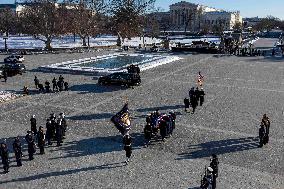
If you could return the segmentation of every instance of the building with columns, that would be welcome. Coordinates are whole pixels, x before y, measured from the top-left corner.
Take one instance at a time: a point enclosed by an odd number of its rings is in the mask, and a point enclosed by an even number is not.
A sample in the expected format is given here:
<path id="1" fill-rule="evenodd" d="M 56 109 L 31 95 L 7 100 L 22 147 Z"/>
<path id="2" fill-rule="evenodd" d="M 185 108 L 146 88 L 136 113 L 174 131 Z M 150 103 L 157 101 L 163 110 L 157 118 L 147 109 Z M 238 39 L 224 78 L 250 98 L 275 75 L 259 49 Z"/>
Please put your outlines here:
<path id="1" fill-rule="evenodd" d="M 232 30 L 236 23 L 242 24 L 242 17 L 240 16 L 240 12 L 229 12 L 217 9 L 202 5 L 192 3 L 184 1 L 170 5 L 170 9 L 171 25 L 173 30 L 188 31 L 193 32 L 197 32 L 201 31 L 205 27 L 211 31 L 215 26 L 222 26 L 224 30 Z"/>

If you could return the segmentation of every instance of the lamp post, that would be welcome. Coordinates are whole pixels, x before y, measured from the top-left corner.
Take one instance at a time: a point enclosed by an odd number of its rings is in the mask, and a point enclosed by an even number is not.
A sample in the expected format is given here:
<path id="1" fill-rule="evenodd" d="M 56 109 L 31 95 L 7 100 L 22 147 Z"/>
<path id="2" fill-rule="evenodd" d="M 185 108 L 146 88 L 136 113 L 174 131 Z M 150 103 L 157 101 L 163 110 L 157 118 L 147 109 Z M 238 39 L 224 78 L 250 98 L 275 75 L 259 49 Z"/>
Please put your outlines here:
<path id="1" fill-rule="evenodd" d="M 7 53 L 8 50 L 7 45 L 7 41 L 8 37 L 7 32 L 5 36 L 3 36 L 4 42 L 4 46 L 5 44 L 4 48 Z"/>

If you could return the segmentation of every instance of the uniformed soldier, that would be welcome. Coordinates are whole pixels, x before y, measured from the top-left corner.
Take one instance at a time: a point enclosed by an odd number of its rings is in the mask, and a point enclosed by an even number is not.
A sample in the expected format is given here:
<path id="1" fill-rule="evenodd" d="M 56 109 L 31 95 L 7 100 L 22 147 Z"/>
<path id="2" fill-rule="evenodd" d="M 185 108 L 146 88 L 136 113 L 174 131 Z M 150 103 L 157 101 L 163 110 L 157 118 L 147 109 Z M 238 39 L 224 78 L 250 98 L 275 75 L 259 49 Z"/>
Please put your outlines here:
<path id="1" fill-rule="evenodd" d="M 202 189 L 212 189 L 212 184 L 213 178 L 212 174 L 213 170 L 211 167 L 208 167 L 204 176 L 201 182 L 201 186 L 199 187 Z"/>
<path id="2" fill-rule="evenodd" d="M 62 139 L 62 126 L 61 119 L 58 119 L 56 125 L 56 136 L 57 146 L 62 146 L 61 143 L 63 142 Z"/>
<path id="3" fill-rule="evenodd" d="M 48 145 L 52 145 L 52 141 L 51 143 L 52 137 L 52 124 L 50 119 L 47 119 L 46 126 L 46 137 L 48 144 Z"/>
<path id="4" fill-rule="evenodd" d="M 14 141 L 13 144 L 13 149 L 14 151 L 17 164 L 17 166 L 22 166 L 22 148 L 19 136 L 17 136 Z"/>
<path id="5" fill-rule="evenodd" d="M 29 160 L 33 160 L 34 158 L 33 156 L 36 151 L 35 140 L 34 141 L 34 136 L 31 131 L 27 131 L 28 134 L 27 134 L 25 138 L 28 145 L 28 148 Z"/>
<path id="6" fill-rule="evenodd" d="M 3 73 L 4 82 L 7 82 L 7 79 L 8 75 L 6 70 L 4 70 Z"/>
<path id="7" fill-rule="evenodd" d="M 36 77 L 38 76 L 35 76 L 34 81 L 36 89 L 38 89 L 39 81 L 40 80 Z"/>
<path id="8" fill-rule="evenodd" d="M 259 147 L 262 147 L 264 143 L 265 132 L 265 128 L 263 123 L 262 121 L 259 129 Z"/>
<path id="9" fill-rule="evenodd" d="M 194 92 L 195 95 L 197 100 L 197 104 L 198 106 L 198 102 L 200 99 L 200 92 L 198 87 L 197 86 Z"/>
<path id="10" fill-rule="evenodd" d="M 265 131 L 264 144 L 267 144 L 269 141 L 269 133 L 270 125 L 270 121 L 269 117 L 265 114 L 264 114 L 262 119 L 262 123 L 263 123 L 265 127 Z"/>
<path id="11" fill-rule="evenodd" d="M 45 85 L 46 92 L 49 93 L 50 91 L 50 82 L 46 80 Z"/>
<path id="12" fill-rule="evenodd" d="M 57 92 L 58 90 L 57 79 L 54 77 L 52 81 L 53 85 L 53 91 L 55 91 L 55 88 Z"/>
<path id="13" fill-rule="evenodd" d="M 161 120 L 159 125 L 160 133 L 160 134 L 162 138 L 162 141 L 166 141 L 165 140 L 167 133 L 167 125 L 166 121 L 162 120 L 162 122 Z"/>
<path id="14" fill-rule="evenodd" d="M 31 130 L 35 136 L 37 133 L 37 127 L 35 115 L 32 115 L 31 120 L 30 118 L 31 126 Z"/>
<path id="15" fill-rule="evenodd" d="M 53 112 L 52 114 L 50 114 L 51 125 L 52 139 L 56 140 L 56 116 Z"/>
<path id="16" fill-rule="evenodd" d="M 200 91 L 199 91 L 200 105 L 201 107 L 203 105 L 204 101 L 204 99 L 205 93 L 203 88 L 202 87 Z"/>
<path id="17" fill-rule="evenodd" d="M 43 129 L 42 125 L 41 127 L 40 125 L 37 137 L 38 141 L 38 146 L 40 150 L 40 153 L 41 155 L 46 153 L 44 151 L 45 141 L 45 135 Z"/>
<path id="18" fill-rule="evenodd" d="M 151 140 L 152 136 L 152 127 L 150 123 L 151 122 L 147 122 L 144 128 L 144 133 L 145 141 L 145 145 L 147 148 Z"/>
<path id="19" fill-rule="evenodd" d="M 125 134 L 127 135 L 124 135 L 123 139 L 124 149 L 126 153 L 126 159 L 127 157 L 126 162 L 127 165 L 128 163 L 130 160 L 130 159 L 132 152 L 132 139 L 130 135 L 129 134 Z"/>
<path id="20" fill-rule="evenodd" d="M 218 166 L 219 162 L 216 154 L 212 154 L 212 158 L 211 161 L 210 166 L 213 170 L 213 175 L 212 173 L 213 178 L 212 185 L 212 189 L 216 189 L 216 179 L 218 176 Z"/>
<path id="21" fill-rule="evenodd" d="M 59 115 L 60 117 L 59 118 L 61 119 L 62 129 L 62 135 L 64 139 L 66 134 L 67 128 L 67 122 L 65 116 L 65 114 L 64 113 L 60 113 Z"/>
<path id="22" fill-rule="evenodd" d="M 68 82 L 64 82 L 64 90 L 67 91 L 69 90 L 69 86 Z"/>
<path id="23" fill-rule="evenodd" d="M 197 98 L 195 94 L 193 94 L 192 97 L 191 105 L 193 110 L 192 113 L 192 114 L 195 113 L 195 110 L 198 104 L 198 102 Z"/>
<path id="24" fill-rule="evenodd" d="M 0 152 L 0 154 L 2 161 L 4 172 L 4 173 L 8 173 L 9 171 L 9 151 L 6 143 L 1 143 Z"/>
<path id="25" fill-rule="evenodd" d="M 187 112 L 188 107 L 189 109 L 190 103 L 190 102 L 188 98 L 185 98 L 184 101 L 185 108 L 185 112 Z"/>

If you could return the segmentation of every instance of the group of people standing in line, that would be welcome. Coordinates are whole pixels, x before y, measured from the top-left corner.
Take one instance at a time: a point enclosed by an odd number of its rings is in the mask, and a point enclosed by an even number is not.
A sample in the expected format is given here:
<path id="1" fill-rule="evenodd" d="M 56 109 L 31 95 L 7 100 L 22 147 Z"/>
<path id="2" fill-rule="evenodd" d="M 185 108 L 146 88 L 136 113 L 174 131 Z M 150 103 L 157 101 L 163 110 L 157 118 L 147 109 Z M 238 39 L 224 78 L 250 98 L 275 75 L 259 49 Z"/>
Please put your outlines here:
<path id="1" fill-rule="evenodd" d="M 25 140 L 27 144 L 28 150 L 29 159 L 30 161 L 34 159 L 34 154 L 36 153 L 36 149 L 38 145 L 40 151 L 40 155 L 45 154 L 45 150 L 46 140 L 47 140 L 48 145 L 52 145 L 52 141 L 57 141 L 57 146 L 61 146 L 61 142 L 62 144 L 65 137 L 65 135 L 67 128 L 67 122 L 64 113 L 60 113 L 57 119 L 54 113 L 47 119 L 46 126 L 46 133 L 41 125 L 37 131 L 37 121 L 34 114 L 30 120 L 31 126 L 31 130 L 27 130 L 27 135 L 25 136 Z M 9 151 L 8 146 L 6 142 L 2 142 L 0 148 L 0 154 L 2 161 L 4 173 L 9 173 Z M 18 135 L 14 140 L 13 145 L 13 149 L 15 156 L 16 161 L 18 166 L 22 166 L 22 157 L 23 157 L 21 141 Z M 36 147 L 36 141 L 37 143 Z"/>
<path id="2" fill-rule="evenodd" d="M 52 91 L 51 88 L 50 83 L 47 79 L 44 84 L 43 86 L 42 82 L 41 84 L 36 75 L 34 78 L 34 82 L 35 88 L 39 90 L 39 92 L 44 92 L 49 93 L 53 91 L 53 92 L 68 91 L 69 89 L 69 84 L 66 80 L 65 82 L 64 79 L 62 75 L 60 75 L 58 79 L 58 81 L 56 77 L 55 76 L 52 80 Z M 24 86 L 23 90 L 24 94 L 29 95 L 29 90 L 27 86 Z"/>

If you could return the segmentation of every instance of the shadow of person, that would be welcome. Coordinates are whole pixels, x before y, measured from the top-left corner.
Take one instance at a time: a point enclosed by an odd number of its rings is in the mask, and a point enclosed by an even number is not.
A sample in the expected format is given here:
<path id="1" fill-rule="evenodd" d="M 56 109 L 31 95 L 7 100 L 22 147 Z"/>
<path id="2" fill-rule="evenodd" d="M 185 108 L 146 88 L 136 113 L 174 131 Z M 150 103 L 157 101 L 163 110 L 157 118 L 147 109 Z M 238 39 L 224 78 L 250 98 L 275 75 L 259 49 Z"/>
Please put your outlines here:
<path id="1" fill-rule="evenodd" d="M 115 135 L 117 136 L 112 136 L 100 137 L 83 139 L 78 141 L 64 142 L 62 147 L 51 149 L 51 153 L 55 151 L 63 151 L 65 155 L 57 157 L 49 158 L 52 159 L 58 159 L 74 157 L 78 157 L 92 155 L 96 154 L 103 153 L 118 151 L 123 151 L 123 139 L 122 135 Z M 144 140 L 144 135 L 141 133 L 131 133 L 131 135 L 133 139 L 132 145 L 133 149 L 139 149 L 144 146 L 143 145 Z"/>
<path id="2" fill-rule="evenodd" d="M 59 171 L 52 172 L 39 174 L 34 175 L 20 178 L 4 181 L 0 181 L 0 184 L 3 184 L 12 182 L 16 182 L 31 181 L 45 178 L 58 176 L 62 176 L 66 175 L 75 174 L 81 172 L 91 171 L 95 170 L 112 169 L 125 166 L 125 163 L 123 162 L 116 162 L 118 163 L 113 163 L 100 165 L 91 167 L 87 167 L 75 169 Z"/>
<path id="3" fill-rule="evenodd" d="M 247 137 L 245 138 L 231 139 L 216 141 L 212 141 L 203 143 L 196 145 L 190 145 L 187 152 L 179 154 L 179 157 L 176 159 L 192 159 L 209 157 L 213 154 L 219 155 L 222 154 L 230 153 L 235 152 L 249 150 L 253 149 L 258 148 L 258 137 Z"/>

